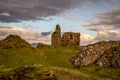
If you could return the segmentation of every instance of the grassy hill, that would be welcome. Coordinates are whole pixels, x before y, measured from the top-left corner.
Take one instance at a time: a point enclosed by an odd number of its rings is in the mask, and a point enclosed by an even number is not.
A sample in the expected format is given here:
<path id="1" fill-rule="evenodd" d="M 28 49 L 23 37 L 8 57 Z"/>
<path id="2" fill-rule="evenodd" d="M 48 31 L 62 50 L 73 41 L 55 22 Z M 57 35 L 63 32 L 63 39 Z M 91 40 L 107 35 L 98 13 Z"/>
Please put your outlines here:
<path id="1" fill-rule="evenodd" d="M 23 39 L 17 35 L 10 35 L 5 38 L 6 39 L 0 40 L 0 47 L 1 49 L 5 49 L 18 48 L 32 48 L 30 44 Z"/>
<path id="2" fill-rule="evenodd" d="M 0 48 L 0 80 L 18 80 L 18 78 L 21 80 L 58 80 L 119 80 L 120 78 L 120 69 L 110 68 L 105 68 L 97 67 L 96 65 L 92 65 L 94 64 L 85 67 L 79 68 L 81 69 L 74 68 L 72 64 L 69 61 L 70 56 L 74 54 L 79 52 L 79 50 L 78 49 L 70 48 L 66 48 L 62 47 L 56 48 L 51 46 L 47 46 L 47 47 L 42 44 L 43 47 L 40 46 L 40 48 L 33 48 L 29 47 L 25 48 Z M 50 75 L 52 74 L 52 79 L 50 79 Z M 11 42 L 10 42 L 11 44 L 13 43 Z M 40 76 L 41 74 L 41 78 Z"/>

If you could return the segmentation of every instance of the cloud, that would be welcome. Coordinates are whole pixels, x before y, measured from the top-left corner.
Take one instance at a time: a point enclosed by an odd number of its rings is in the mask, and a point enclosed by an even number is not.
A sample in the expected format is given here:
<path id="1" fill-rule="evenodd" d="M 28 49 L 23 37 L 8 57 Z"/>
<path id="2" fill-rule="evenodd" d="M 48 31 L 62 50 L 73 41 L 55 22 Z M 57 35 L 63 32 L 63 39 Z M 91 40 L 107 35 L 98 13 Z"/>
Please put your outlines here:
<path id="1" fill-rule="evenodd" d="M 82 45 L 84 45 L 92 43 L 95 37 L 92 36 L 88 34 L 85 34 L 81 33 L 81 38 L 80 36 L 81 41 L 80 39 Z"/>
<path id="2" fill-rule="evenodd" d="M 33 32 L 26 29 L 27 28 L 13 27 L 0 27 L 0 39 L 3 39 L 7 36 L 11 34 L 18 35 L 22 37 L 24 39 L 30 43 L 41 43 L 50 44 L 51 42 L 51 34 L 47 35 L 43 35 L 42 33 Z M 47 33 L 47 32 L 46 31 L 46 33 Z"/>
<path id="3" fill-rule="evenodd" d="M 90 7 L 91 4 L 98 5 L 100 3 L 106 3 L 106 2 L 110 4 L 110 2 L 114 3 L 115 4 L 120 4 L 120 1 L 118 0 L 43 0 L 45 1 L 41 0 L 0 0 L 0 14 L 1 14 L 0 17 L 0 21 L 5 22 L 18 22 L 22 20 L 30 20 L 43 19 L 40 17 L 47 17 L 49 16 L 58 14 L 65 11 L 65 10 L 72 9 L 75 7 L 82 6 L 88 6 L 88 3 Z M 4 14 L 2 13 L 7 13 L 7 16 L 6 14 L 3 15 Z M 8 13 L 10 15 L 8 17 Z"/>
<path id="4" fill-rule="evenodd" d="M 38 42 L 46 44 L 51 44 L 51 34 L 46 36 L 40 37 L 37 39 L 40 40 L 36 42 Z"/>
<path id="5" fill-rule="evenodd" d="M 100 41 L 113 40 L 120 40 L 120 35 L 119 37 L 120 33 L 120 32 L 116 30 L 100 30 L 99 32 L 98 30 L 98 34 L 97 37 L 93 40 Z"/>
<path id="6" fill-rule="evenodd" d="M 96 16 L 99 20 L 86 25 L 83 25 L 89 27 L 98 26 L 102 26 L 102 25 L 106 27 L 109 27 L 120 28 L 120 8 L 115 8 L 108 11 L 99 13 L 97 13 Z"/>
<path id="7" fill-rule="evenodd" d="M 5 16 L 10 16 L 10 14 L 8 13 L 0 13 L 0 15 Z"/>
<path id="8" fill-rule="evenodd" d="M 53 32 L 50 31 L 48 32 L 41 32 L 41 33 L 43 36 L 47 36 L 51 34 Z"/>
<path id="9" fill-rule="evenodd" d="M 97 36 L 95 37 L 93 41 L 96 42 L 100 41 L 113 40 L 120 40 L 120 30 L 119 32 L 120 28 L 120 8 L 116 8 L 109 10 L 105 12 L 101 12 L 96 14 L 96 17 L 99 19 L 95 21 L 88 22 L 88 24 L 82 25 L 88 28 L 87 29 L 91 31 L 96 31 L 97 32 Z"/>
<path id="10" fill-rule="evenodd" d="M 2 15 L 0 15 L 0 21 L 7 22 L 11 22 L 23 20 L 29 20 L 40 19 L 40 17 L 44 17 L 52 15 L 56 15 L 54 14 L 64 11 L 66 9 L 70 8 L 71 4 L 71 2 L 72 0 L 67 1 L 69 0 L 43 0 L 45 1 L 41 0 L 1 0 L 0 3 L 0 13 L 3 14 L 1 13 L 6 13 L 10 14 L 10 16 Z"/>
<path id="11" fill-rule="evenodd" d="M 15 34 L 21 36 L 26 39 L 33 39 L 33 35 L 34 37 L 35 33 L 33 33 L 23 28 L 15 27 L 0 27 L 0 36 L 6 36 L 10 34 Z"/>
<path id="12" fill-rule="evenodd" d="M 119 30 L 113 29 L 113 28 L 99 27 L 89 27 L 88 30 L 95 31 L 97 31 L 97 36 L 92 40 L 95 42 L 101 41 L 105 41 L 108 40 L 106 41 L 111 40 L 120 40 L 120 34 Z"/>

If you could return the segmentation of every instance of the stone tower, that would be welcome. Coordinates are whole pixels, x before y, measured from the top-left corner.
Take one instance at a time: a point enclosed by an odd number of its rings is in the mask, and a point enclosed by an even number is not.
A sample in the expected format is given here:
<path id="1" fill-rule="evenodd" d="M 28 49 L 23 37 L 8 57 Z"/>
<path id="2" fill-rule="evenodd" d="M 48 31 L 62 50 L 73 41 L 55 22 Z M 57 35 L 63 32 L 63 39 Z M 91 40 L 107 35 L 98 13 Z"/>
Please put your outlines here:
<path id="1" fill-rule="evenodd" d="M 61 32 L 60 25 L 58 23 L 56 26 L 55 32 L 53 32 L 52 37 L 52 45 L 55 46 L 60 46 L 61 44 Z"/>

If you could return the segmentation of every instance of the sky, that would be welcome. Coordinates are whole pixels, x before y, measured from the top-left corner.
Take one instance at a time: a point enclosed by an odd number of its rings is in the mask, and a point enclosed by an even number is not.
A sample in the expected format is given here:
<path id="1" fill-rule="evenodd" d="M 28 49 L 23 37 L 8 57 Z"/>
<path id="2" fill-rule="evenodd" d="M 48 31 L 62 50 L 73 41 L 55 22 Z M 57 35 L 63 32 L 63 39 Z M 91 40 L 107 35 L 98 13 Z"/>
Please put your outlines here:
<path id="1" fill-rule="evenodd" d="M 0 0 L 0 39 L 2 39 L 6 37 L 7 35 L 12 34 L 18 35 L 22 37 L 22 38 L 26 40 L 30 43 L 40 43 L 51 44 L 51 36 L 52 32 L 54 32 L 56 24 L 59 24 L 61 27 L 62 33 L 67 32 L 79 32 L 81 35 L 81 44 L 89 44 L 100 41 L 119 40 L 120 40 L 120 0 Z"/>

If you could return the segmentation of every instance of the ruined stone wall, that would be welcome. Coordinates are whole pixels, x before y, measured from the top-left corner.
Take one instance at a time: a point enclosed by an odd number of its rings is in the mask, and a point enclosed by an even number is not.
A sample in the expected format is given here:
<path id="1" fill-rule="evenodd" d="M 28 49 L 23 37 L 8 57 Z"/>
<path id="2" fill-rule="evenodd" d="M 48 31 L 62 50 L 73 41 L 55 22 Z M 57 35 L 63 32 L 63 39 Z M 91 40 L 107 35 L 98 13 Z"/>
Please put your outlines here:
<path id="1" fill-rule="evenodd" d="M 101 42 L 97 42 L 99 43 L 92 44 L 85 46 L 81 47 L 81 49 L 79 53 L 74 55 L 70 58 L 70 62 L 76 67 L 80 67 L 85 66 L 89 64 L 94 63 L 94 62 L 98 63 L 98 65 L 100 65 L 104 66 L 106 64 L 101 64 L 105 62 L 103 61 L 104 62 L 100 62 L 102 60 L 98 60 L 102 57 L 101 56 L 105 54 L 105 52 L 112 48 L 120 46 L 120 41 L 111 41 L 107 42 L 103 41 Z M 98 62 L 95 61 L 100 61 Z"/>
<path id="2" fill-rule="evenodd" d="M 61 32 L 60 25 L 56 25 L 56 29 L 54 33 L 53 31 L 52 38 L 52 45 L 55 46 L 60 46 L 61 44 Z"/>
<path id="3" fill-rule="evenodd" d="M 80 33 L 67 32 L 66 31 L 63 35 L 61 39 L 61 32 L 60 25 L 56 25 L 56 29 L 54 33 L 53 31 L 52 38 L 52 45 L 55 46 L 64 46 L 62 47 L 69 46 L 80 46 Z"/>
<path id="4" fill-rule="evenodd" d="M 64 46 L 80 46 L 80 33 L 67 32 L 63 34 L 61 41 L 61 45 Z"/>

